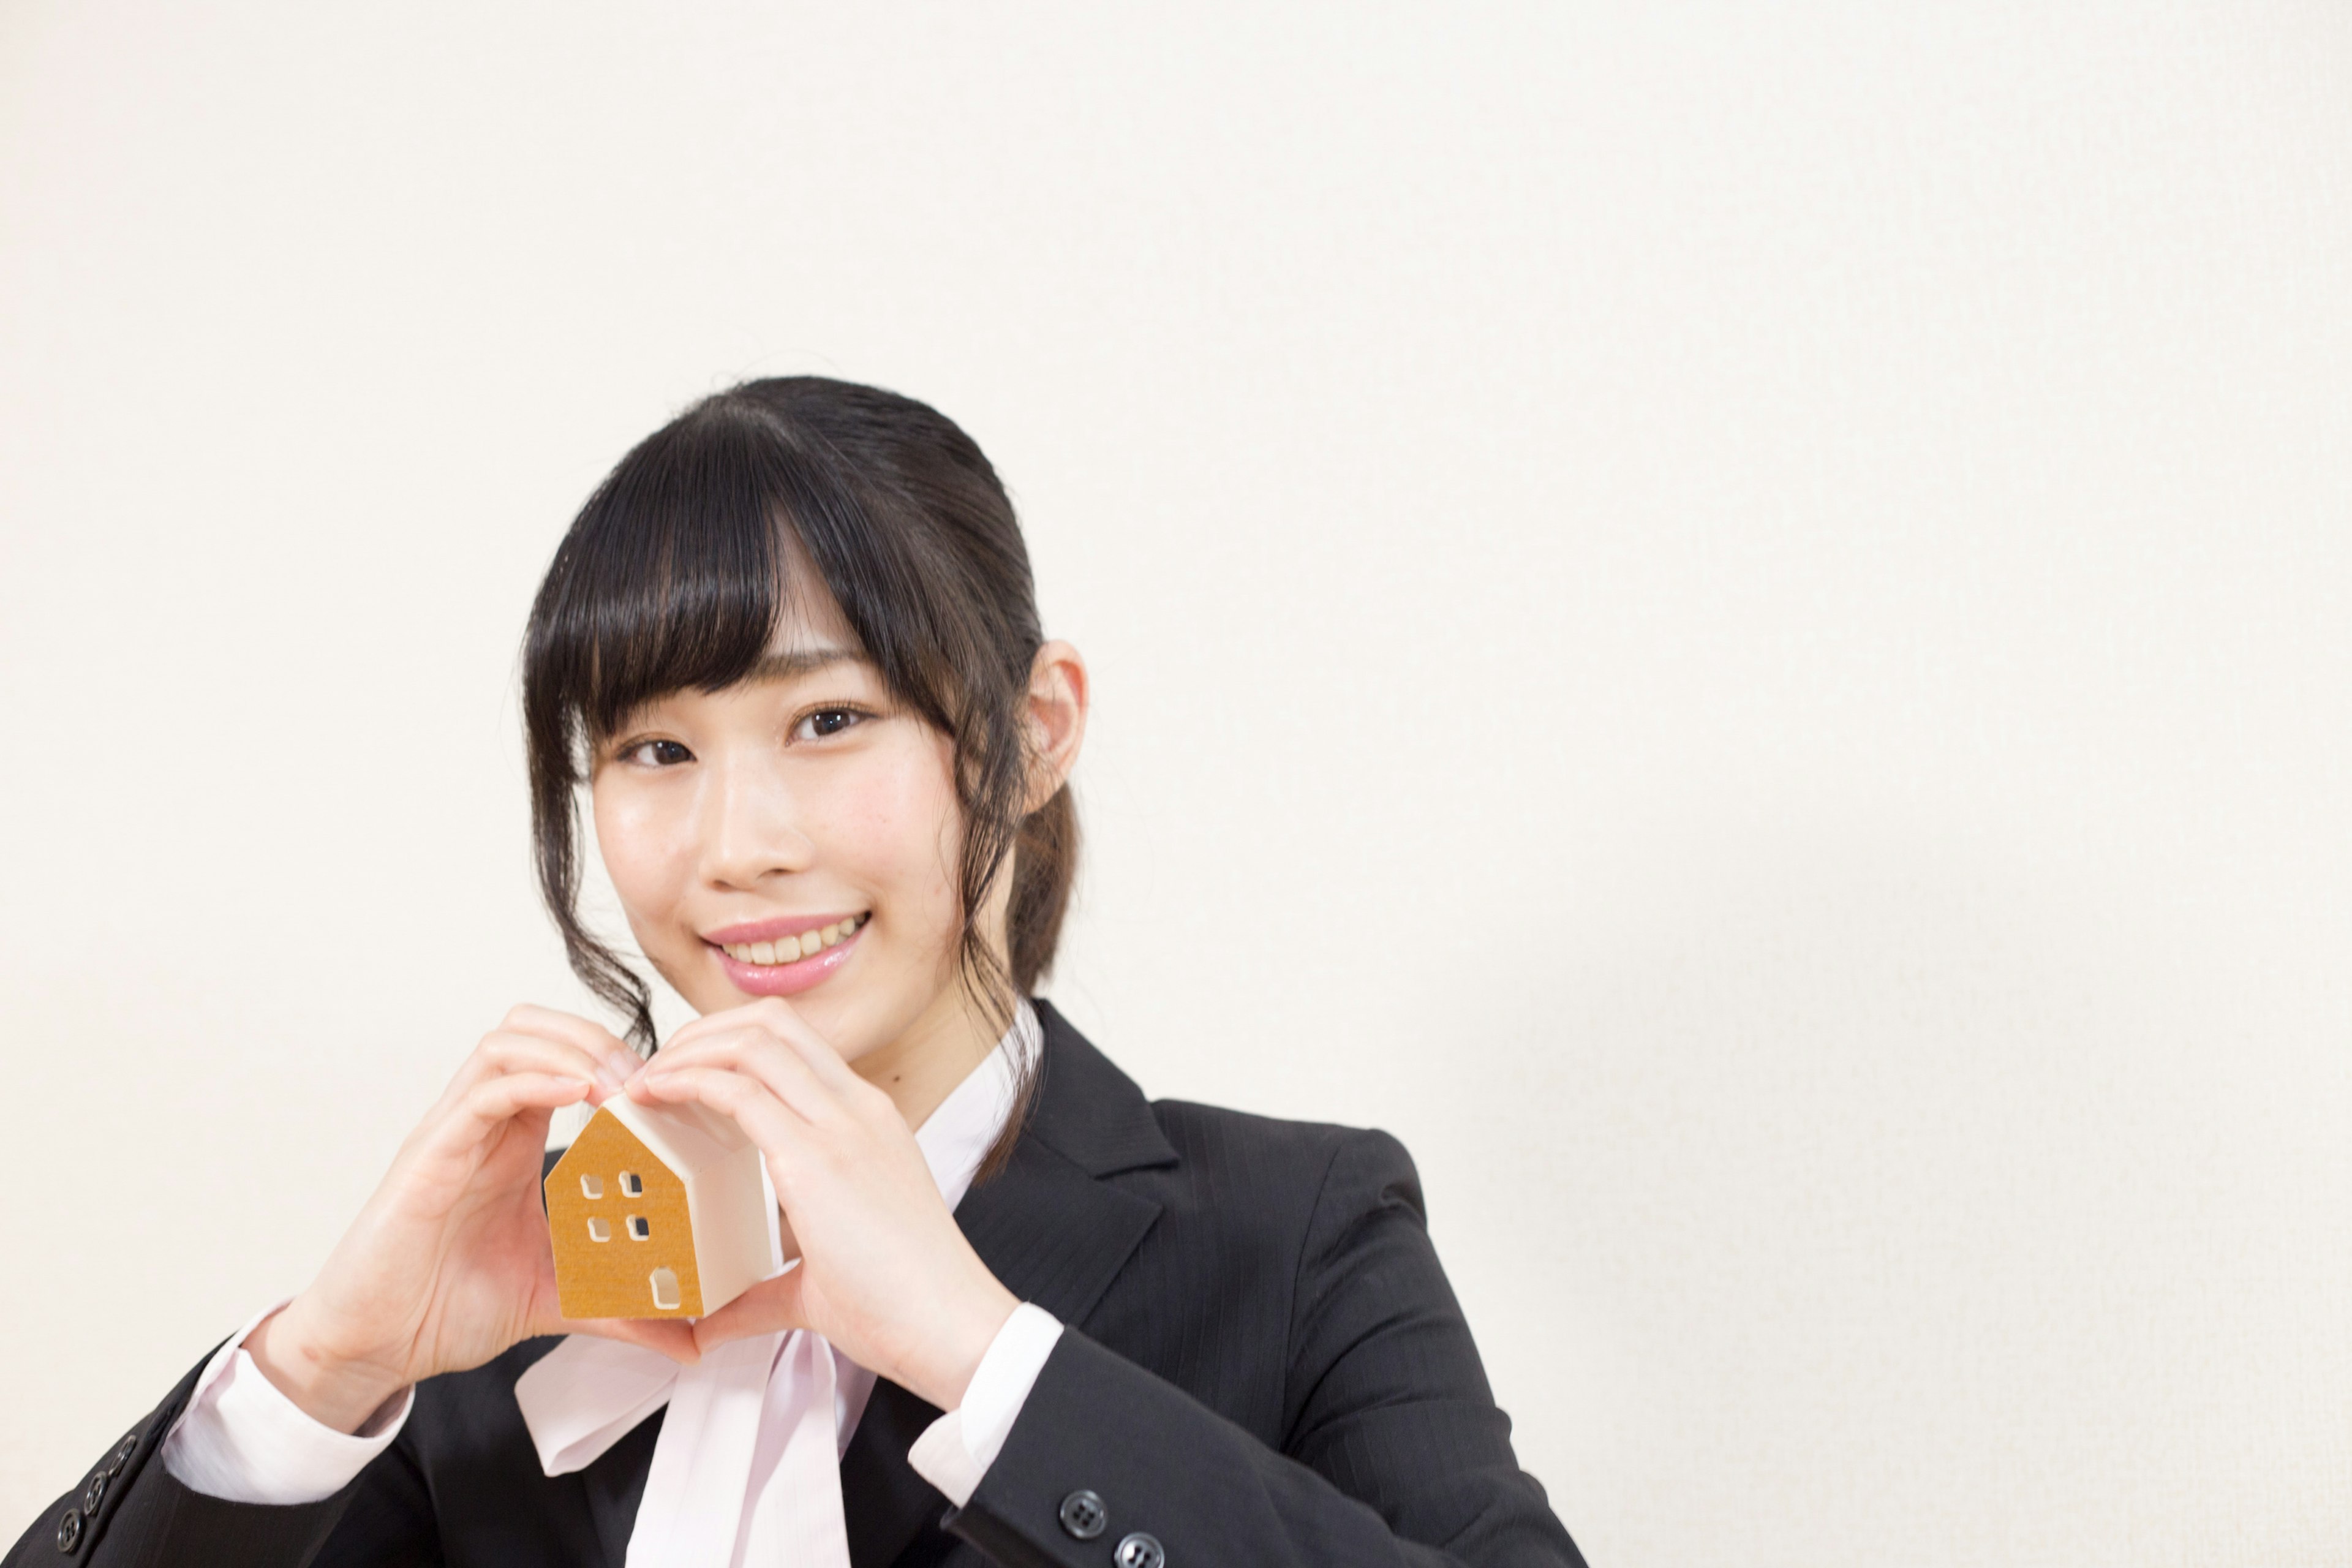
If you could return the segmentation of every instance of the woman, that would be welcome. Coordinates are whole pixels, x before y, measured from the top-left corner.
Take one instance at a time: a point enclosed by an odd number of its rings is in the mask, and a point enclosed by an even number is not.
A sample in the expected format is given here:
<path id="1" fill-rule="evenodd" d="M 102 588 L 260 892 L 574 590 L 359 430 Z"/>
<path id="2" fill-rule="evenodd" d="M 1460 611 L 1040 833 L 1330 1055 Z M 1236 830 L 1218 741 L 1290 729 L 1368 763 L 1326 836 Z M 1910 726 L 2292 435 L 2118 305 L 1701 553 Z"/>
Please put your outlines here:
<path id="1" fill-rule="evenodd" d="M 579 975 L 626 1019 L 630 1045 L 589 1019 L 523 1005 L 481 1040 L 310 1286 L 217 1349 L 33 1526 L 8 1563 L 816 1564 L 1559 1564 L 1581 1561 L 1534 1480 L 1518 1469 L 1465 1326 L 1426 1237 L 1412 1164 L 1388 1135 L 1149 1100 L 1033 990 L 1050 966 L 1073 873 L 1077 831 L 1067 786 L 1087 712 L 1087 672 L 1075 648 L 1041 637 L 1025 552 L 1007 498 L 980 449 L 933 409 L 876 389 L 797 377 L 751 383 L 700 403 L 627 455 L 575 520 L 535 601 L 526 646 L 525 704 L 541 885 Z M 539 1185 L 551 1114 L 618 1095 L 723 1112 L 759 1145 L 777 1197 L 780 1273 L 698 1321 L 562 1319 Z M 655 1053 L 647 985 L 580 921 L 577 795 L 584 784 L 611 879 L 644 956 L 701 1015 Z"/>

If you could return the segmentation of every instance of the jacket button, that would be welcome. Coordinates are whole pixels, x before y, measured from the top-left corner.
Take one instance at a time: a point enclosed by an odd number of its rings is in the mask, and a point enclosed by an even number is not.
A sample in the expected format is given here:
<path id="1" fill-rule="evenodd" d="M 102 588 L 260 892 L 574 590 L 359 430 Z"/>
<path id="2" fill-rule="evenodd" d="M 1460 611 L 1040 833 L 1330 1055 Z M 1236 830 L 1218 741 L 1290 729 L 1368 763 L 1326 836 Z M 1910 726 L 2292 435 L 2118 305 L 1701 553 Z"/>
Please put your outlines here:
<path id="1" fill-rule="evenodd" d="M 125 1436 L 116 1447 L 106 1464 L 106 1471 L 110 1476 L 119 1475 L 123 1467 L 135 1452 L 139 1445 L 139 1435 L 134 1432 Z"/>
<path id="2" fill-rule="evenodd" d="M 81 1510 L 94 1521 L 99 1511 L 108 1489 L 110 1477 L 102 1468 L 90 1476 L 81 1495 Z"/>
<path id="3" fill-rule="evenodd" d="M 57 1537 L 58 1548 L 60 1552 L 70 1554 L 76 1550 L 82 1535 L 82 1517 L 78 1510 L 69 1507 L 61 1517 L 58 1527 Z"/>
<path id="4" fill-rule="evenodd" d="M 1103 1533 L 1108 1522 L 1108 1510 L 1099 1495 L 1090 1489 L 1079 1489 L 1068 1494 L 1061 1502 L 1058 1512 L 1060 1521 L 1066 1533 L 1078 1541 L 1092 1540 Z"/>
<path id="5" fill-rule="evenodd" d="M 1117 1568 L 1162 1568 L 1166 1561 L 1166 1554 L 1160 1543 L 1150 1534 L 1138 1531 L 1122 1538 L 1114 1552 L 1113 1561 Z"/>

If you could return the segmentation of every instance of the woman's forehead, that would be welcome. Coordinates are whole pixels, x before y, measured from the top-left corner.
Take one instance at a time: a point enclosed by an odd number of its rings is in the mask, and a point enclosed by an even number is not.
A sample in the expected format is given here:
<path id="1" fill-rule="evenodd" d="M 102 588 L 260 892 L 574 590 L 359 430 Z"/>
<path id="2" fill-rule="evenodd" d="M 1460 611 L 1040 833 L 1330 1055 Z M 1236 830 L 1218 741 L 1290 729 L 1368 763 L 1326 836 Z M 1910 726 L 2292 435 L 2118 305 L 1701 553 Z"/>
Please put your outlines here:
<path id="1" fill-rule="evenodd" d="M 787 569 L 783 574 L 774 622 L 764 653 L 768 655 L 785 655 L 821 648 L 859 650 L 861 643 L 830 589 L 797 542 L 787 536 Z"/>
<path id="2" fill-rule="evenodd" d="M 862 666 L 871 668 L 864 653 L 854 646 L 814 642 L 774 648 L 763 653 L 736 684 L 794 679 L 824 669 Z"/>
<path id="3" fill-rule="evenodd" d="M 814 593 L 796 583 L 778 610 L 775 626 L 762 652 L 745 679 L 779 679 L 847 661 L 863 661 L 866 658 L 861 642 L 830 595 L 820 589 Z"/>

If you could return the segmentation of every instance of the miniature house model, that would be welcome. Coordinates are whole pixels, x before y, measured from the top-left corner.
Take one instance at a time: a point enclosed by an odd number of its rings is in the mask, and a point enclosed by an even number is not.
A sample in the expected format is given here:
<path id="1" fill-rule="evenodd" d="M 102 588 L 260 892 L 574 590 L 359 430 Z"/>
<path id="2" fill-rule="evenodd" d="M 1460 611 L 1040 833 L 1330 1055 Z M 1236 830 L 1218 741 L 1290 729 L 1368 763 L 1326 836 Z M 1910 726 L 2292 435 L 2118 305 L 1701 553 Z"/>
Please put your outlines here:
<path id="1" fill-rule="evenodd" d="M 562 1314 L 568 1318 L 693 1318 L 710 1314 L 774 1270 L 761 1153 L 731 1120 L 698 1106 L 652 1107 L 615 1094 L 601 1107 L 545 1178 L 544 1187 Z"/>

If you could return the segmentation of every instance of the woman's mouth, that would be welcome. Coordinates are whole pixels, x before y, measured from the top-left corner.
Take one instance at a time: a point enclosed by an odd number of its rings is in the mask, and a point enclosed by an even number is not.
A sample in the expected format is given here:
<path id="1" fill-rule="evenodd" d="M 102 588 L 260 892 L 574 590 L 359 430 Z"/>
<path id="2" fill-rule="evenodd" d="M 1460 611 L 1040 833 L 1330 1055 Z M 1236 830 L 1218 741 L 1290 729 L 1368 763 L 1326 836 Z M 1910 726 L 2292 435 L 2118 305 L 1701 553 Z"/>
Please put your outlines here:
<path id="1" fill-rule="evenodd" d="M 738 989 L 751 994 L 778 995 L 796 994 L 821 983 L 846 963 L 857 934 L 871 919 L 870 910 L 818 926 L 806 927 L 795 934 L 763 935 L 761 940 L 721 942 L 706 937 L 731 982 Z M 733 937 L 735 930 L 716 934 Z"/>

